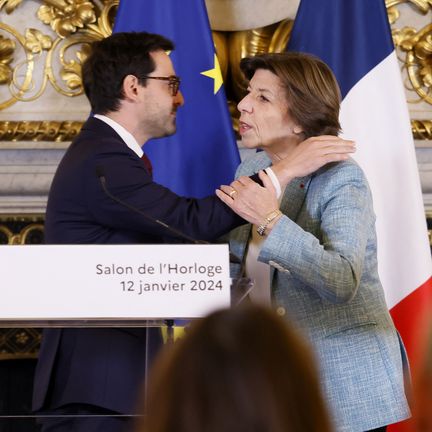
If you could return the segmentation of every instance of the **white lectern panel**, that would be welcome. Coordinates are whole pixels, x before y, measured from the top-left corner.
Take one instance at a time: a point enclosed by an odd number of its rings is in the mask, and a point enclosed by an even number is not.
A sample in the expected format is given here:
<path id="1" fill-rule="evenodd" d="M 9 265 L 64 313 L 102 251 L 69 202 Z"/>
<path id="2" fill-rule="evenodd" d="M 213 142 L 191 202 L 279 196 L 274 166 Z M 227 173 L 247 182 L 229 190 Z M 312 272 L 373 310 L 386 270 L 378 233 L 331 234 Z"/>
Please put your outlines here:
<path id="1" fill-rule="evenodd" d="M 217 308 L 230 307 L 229 245 L 45 245 L 27 246 L 0 246 L 1 281 L 0 292 L 0 320 L 32 320 L 127 319 L 192 318 L 204 316 Z"/>

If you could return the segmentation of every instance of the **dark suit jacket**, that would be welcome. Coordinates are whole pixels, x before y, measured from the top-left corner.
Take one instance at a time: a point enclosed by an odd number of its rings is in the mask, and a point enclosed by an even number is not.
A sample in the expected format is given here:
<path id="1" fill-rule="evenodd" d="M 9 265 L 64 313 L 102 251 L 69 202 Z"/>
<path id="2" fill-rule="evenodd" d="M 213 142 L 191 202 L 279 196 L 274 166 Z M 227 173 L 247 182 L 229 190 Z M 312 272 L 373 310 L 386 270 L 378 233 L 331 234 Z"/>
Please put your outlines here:
<path id="1" fill-rule="evenodd" d="M 116 196 L 152 216 L 198 239 L 213 240 L 243 222 L 215 197 L 200 199 L 191 199 L 178 196 L 166 188 L 153 182 L 142 161 L 122 140 L 112 128 L 99 119 L 90 118 L 67 151 L 59 166 L 52 183 L 47 206 L 45 228 L 45 238 L 47 244 L 111 244 L 162 243 L 167 233 L 164 228 L 151 222 L 113 201 L 103 191 L 96 171 L 102 170 L 105 176 L 108 189 Z M 45 329 L 35 377 L 33 401 L 33 410 L 50 409 L 71 403 L 86 403 L 122 413 L 131 413 L 144 379 L 146 350 L 146 335 L 144 329 Z M 147 343 L 154 348 L 161 344 L 159 330 L 151 330 Z"/>

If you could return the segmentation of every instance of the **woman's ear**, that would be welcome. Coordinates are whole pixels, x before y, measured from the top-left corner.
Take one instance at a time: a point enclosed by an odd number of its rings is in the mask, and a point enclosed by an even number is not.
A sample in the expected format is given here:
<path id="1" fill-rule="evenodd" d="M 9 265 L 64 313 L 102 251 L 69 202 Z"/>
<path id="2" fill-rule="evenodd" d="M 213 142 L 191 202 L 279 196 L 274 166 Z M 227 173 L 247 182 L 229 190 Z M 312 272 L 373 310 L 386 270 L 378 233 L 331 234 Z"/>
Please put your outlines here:
<path id="1" fill-rule="evenodd" d="M 302 132 L 303 134 L 303 130 L 301 126 L 299 125 L 295 125 L 293 129 L 293 133 L 297 135 L 301 134 Z"/>

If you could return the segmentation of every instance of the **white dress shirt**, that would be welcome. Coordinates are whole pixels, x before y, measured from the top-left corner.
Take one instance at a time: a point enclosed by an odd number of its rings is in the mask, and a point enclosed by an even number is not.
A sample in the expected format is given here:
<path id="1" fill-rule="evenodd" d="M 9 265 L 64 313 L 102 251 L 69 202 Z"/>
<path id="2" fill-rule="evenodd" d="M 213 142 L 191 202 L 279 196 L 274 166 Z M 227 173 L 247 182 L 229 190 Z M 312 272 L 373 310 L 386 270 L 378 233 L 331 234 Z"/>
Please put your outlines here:
<path id="1" fill-rule="evenodd" d="M 138 143 L 133 135 L 122 126 L 115 121 L 108 117 L 100 114 L 95 114 L 94 117 L 104 122 L 115 130 L 115 131 L 122 139 L 129 148 L 133 151 L 141 158 L 144 152 L 141 147 Z"/>

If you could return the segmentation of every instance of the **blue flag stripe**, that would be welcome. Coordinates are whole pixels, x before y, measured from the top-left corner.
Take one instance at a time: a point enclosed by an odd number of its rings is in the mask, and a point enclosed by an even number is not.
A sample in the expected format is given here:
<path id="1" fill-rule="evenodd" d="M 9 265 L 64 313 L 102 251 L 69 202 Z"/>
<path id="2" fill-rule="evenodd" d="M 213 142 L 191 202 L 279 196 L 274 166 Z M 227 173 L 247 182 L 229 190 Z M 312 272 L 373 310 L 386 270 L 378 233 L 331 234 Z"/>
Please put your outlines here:
<path id="1" fill-rule="evenodd" d="M 328 64 L 335 74 L 340 86 L 343 98 L 358 81 L 392 52 L 394 48 L 384 0 L 302 0 L 300 4 L 288 46 L 288 50 L 293 51 L 307 52 L 316 55 Z"/>

